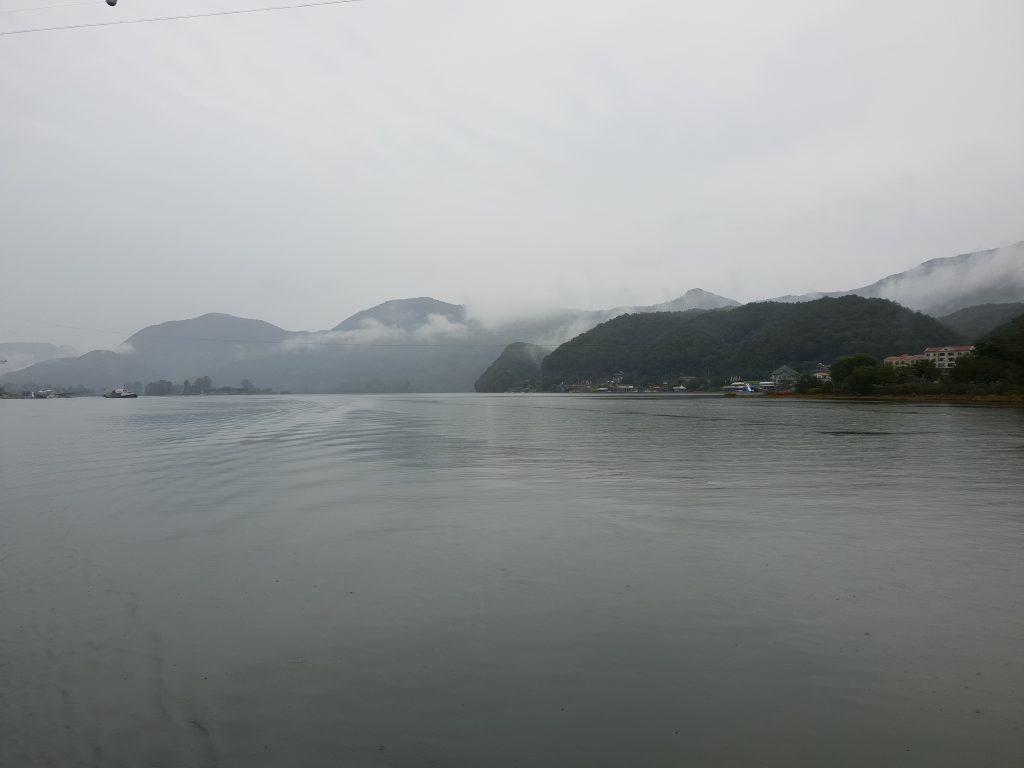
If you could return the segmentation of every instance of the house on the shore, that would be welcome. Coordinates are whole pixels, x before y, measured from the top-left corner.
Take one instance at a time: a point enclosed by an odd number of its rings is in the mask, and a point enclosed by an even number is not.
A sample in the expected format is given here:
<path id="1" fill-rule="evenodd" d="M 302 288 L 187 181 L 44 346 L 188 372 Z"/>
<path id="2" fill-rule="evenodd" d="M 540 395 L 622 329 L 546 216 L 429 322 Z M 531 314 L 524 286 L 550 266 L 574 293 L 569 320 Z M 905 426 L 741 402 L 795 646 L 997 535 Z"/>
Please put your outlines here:
<path id="1" fill-rule="evenodd" d="M 783 365 L 773 371 L 770 375 L 770 379 L 775 385 L 776 390 L 792 389 L 799 378 L 799 373 L 794 369 L 787 365 Z"/>
<path id="2" fill-rule="evenodd" d="M 975 346 L 962 346 L 929 347 L 925 349 L 924 355 L 925 359 L 932 361 L 938 369 L 950 369 L 955 367 L 958 359 L 973 352 Z"/>
<path id="3" fill-rule="evenodd" d="M 946 370 L 954 368 L 961 357 L 971 354 L 975 348 L 969 345 L 950 345 L 952 346 L 932 347 L 926 348 L 922 354 L 904 354 L 889 356 L 883 359 L 884 364 L 896 367 L 909 367 L 920 362 L 932 362 L 939 370 Z"/>
<path id="4" fill-rule="evenodd" d="M 819 362 L 816 367 L 815 371 L 812 372 L 813 377 L 820 383 L 831 382 L 832 379 L 830 366 Z"/>

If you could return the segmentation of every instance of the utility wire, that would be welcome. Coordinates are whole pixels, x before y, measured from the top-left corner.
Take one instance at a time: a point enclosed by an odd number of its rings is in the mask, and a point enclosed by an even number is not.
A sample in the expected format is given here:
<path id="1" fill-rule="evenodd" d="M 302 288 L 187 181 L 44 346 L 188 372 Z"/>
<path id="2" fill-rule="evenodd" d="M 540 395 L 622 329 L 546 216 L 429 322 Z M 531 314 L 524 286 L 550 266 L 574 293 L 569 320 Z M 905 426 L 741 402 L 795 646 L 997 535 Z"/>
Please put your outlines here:
<path id="1" fill-rule="evenodd" d="M 127 19 L 78 24 L 5 31 L 0 32 L 0 36 L 6 36 L 99 27 L 132 24 L 151 23 L 257 13 L 301 9 L 315 7 L 356 3 L 364 0 L 316 0 L 314 1 L 289 5 L 269 6 L 257 8 L 240 9 L 137 19 Z"/>

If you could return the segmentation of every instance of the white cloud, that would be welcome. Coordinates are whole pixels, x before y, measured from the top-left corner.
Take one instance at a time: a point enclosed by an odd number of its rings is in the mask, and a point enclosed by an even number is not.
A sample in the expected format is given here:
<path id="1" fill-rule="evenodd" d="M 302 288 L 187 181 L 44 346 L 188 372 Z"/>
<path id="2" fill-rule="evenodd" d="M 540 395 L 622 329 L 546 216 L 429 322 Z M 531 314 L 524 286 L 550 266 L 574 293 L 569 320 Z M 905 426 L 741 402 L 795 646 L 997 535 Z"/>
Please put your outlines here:
<path id="1" fill-rule="evenodd" d="M 4 38 L 0 51 L 0 138 L 6 157 L 0 181 L 0 230 L 4 232 L 5 310 L 70 326 L 131 329 L 215 310 L 264 319 L 289 328 L 323 328 L 384 298 L 427 295 L 462 303 L 596 307 L 655 303 L 697 287 L 746 300 L 787 293 L 850 288 L 935 258 L 1021 240 L 1024 199 L 1024 101 L 1018 81 L 1024 66 L 1024 6 L 1020 2 L 875 4 L 846 1 L 695 3 L 672 0 L 527 0 L 507 4 L 457 0 L 390 0 L 300 11 Z M 101 4 L 0 17 L 0 26 L 85 21 L 161 10 L 154 0 L 108 7 Z M 47 326 L 16 325 L 0 318 L 0 336 L 106 346 L 110 337 Z M 231 0 L 178 0 L 175 12 L 233 6 Z M 23 0 L 0 0 L 0 10 L 18 7 Z"/>

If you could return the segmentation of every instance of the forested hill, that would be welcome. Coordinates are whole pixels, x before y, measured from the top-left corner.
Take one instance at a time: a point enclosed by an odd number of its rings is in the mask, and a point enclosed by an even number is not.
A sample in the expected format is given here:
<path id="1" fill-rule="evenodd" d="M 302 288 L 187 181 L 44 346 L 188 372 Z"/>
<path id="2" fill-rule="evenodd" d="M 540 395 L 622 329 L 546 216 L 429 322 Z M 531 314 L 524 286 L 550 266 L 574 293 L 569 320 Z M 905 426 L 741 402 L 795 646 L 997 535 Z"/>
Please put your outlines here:
<path id="1" fill-rule="evenodd" d="M 1024 313 L 1024 302 L 1008 303 L 985 304 L 968 307 L 939 318 L 944 323 L 960 333 L 967 339 L 974 340 L 978 339 L 1004 324 Z"/>
<path id="2" fill-rule="evenodd" d="M 515 342 L 508 345 L 499 357 L 484 372 L 475 383 L 475 391 L 480 392 L 504 392 L 539 387 L 541 380 L 541 362 L 547 351 L 546 349 L 536 345 L 520 342 Z"/>
<path id="3" fill-rule="evenodd" d="M 819 362 L 829 362 L 841 356 L 862 352 L 878 357 L 906 352 L 917 353 L 927 346 L 960 342 L 959 334 L 936 320 L 887 300 L 846 296 L 794 304 L 770 302 L 749 304 L 734 309 L 625 315 L 602 324 L 559 347 L 544 360 L 543 369 L 545 386 L 588 379 L 601 380 L 619 371 L 637 382 L 660 381 L 683 375 L 762 378 L 783 364 L 805 371 Z"/>

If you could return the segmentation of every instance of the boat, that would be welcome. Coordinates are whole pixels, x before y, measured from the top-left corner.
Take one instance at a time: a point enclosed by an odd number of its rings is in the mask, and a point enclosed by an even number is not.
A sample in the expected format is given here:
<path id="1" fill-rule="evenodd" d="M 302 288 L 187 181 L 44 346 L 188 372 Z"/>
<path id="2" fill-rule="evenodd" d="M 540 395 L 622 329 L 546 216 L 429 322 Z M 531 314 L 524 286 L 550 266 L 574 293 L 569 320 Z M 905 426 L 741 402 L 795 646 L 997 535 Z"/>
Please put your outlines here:
<path id="1" fill-rule="evenodd" d="M 117 399 L 122 399 L 137 398 L 138 395 L 125 389 L 114 389 L 103 395 L 104 398 Z"/>

